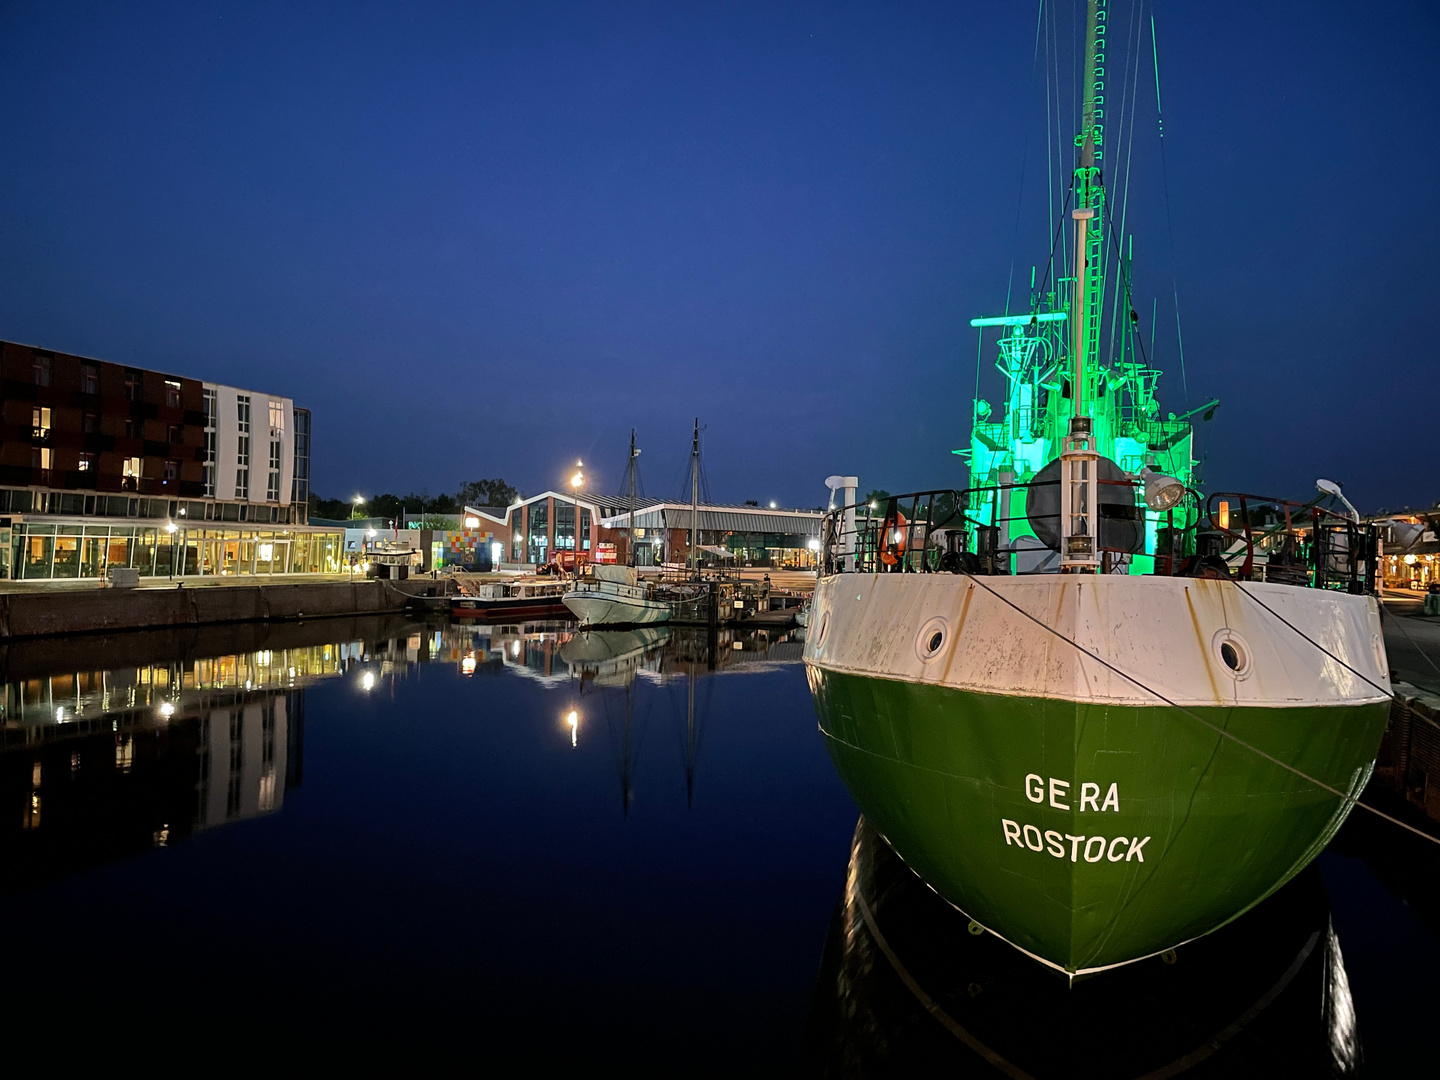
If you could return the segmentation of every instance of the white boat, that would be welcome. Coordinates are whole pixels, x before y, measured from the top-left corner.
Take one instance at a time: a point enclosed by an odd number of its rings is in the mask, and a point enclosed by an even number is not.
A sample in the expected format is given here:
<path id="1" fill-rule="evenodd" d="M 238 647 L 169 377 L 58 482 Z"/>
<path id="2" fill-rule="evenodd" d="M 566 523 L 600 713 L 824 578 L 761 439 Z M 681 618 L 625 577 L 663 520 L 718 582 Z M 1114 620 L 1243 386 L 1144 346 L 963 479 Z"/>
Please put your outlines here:
<path id="1" fill-rule="evenodd" d="M 589 575 L 563 596 L 563 605 L 586 627 L 605 625 L 642 625 L 668 622 L 672 609 L 670 603 L 656 595 L 650 587 L 639 580 L 637 571 L 633 567 L 602 564 L 594 564 Z"/>

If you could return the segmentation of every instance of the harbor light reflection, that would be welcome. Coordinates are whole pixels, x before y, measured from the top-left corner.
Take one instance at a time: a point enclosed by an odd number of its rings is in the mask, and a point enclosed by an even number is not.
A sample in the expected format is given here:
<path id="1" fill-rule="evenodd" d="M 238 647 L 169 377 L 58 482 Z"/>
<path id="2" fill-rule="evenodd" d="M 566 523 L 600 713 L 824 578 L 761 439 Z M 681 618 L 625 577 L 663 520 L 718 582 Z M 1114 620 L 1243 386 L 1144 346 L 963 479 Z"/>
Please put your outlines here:
<path id="1" fill-rule="evenodd" d="M 577 710 L 571 709 L 565 717 L 565 721 L 570 730 L 571 742 L 572 747 L 578 746 L 578 726 L 579 718 Z"/>

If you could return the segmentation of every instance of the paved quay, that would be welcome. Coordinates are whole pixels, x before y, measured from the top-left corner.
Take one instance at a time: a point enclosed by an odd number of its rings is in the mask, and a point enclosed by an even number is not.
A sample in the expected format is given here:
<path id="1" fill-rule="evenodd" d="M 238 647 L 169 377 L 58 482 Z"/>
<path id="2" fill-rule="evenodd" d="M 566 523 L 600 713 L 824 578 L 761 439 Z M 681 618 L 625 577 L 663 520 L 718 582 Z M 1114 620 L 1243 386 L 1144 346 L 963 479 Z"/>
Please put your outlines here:
<path id="1" fill-rule="evenodd" d="M 17 587 L 0 591 L 0 637 L 26 638 L 115 631 L 393 613 L 405 610 L 419 596 L 441 591 L 443 584 L 424 578 L 400 582 L 332 577 L 316 581 L 314 576 L 264 580 L 216 579 L 153 580 L 135 589 L 104 588 L 97 583 L 6 583 Z"/>

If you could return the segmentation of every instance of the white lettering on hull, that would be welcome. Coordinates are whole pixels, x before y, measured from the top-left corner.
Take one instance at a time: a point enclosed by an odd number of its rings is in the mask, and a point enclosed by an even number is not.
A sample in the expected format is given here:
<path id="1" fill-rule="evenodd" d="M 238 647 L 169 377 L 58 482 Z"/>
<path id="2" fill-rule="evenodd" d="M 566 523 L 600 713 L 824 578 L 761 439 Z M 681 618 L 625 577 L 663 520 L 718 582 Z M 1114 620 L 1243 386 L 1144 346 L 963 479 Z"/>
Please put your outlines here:
<path id="1" fill-rule="evenodd" d="M 1068 811 L 1072 807 L 1061 800 L 1067 797 L 1073 782 L 1032 773 L 1025 776 L 1024 788 L 1027 799 L 1033 803 L 1041 804 L 1046 802 L 1047 790 L 1049 806 Z M 1093 782 L 1081 782 L 1079 811 L 1103 812 L 1112 810 L 1116 812 L 1120 809 L 1118 783 L 1111 782 L 1102 803 L 1100 799 L 1101 786 Z"/>
<path id="2" fill-rule="evenodd" d="M 1114 862 L 1145 861 L 1143 849 L 1152 837 L 1112 837 L 1062 834 L 1055 830 L 1042 831 L 1033 824 L 1022 824 L 1010 819 L 1001 819 L 1002 831 L 1007 847 L 1012 845 L 1035 852 L 1047 852 L 1053 857 L 1077 863 L 1082 857 L 1086 862 L 1097 863 L 1103 860 Z M 1069 841 L 1068 851 L 1063 841 Z"/>

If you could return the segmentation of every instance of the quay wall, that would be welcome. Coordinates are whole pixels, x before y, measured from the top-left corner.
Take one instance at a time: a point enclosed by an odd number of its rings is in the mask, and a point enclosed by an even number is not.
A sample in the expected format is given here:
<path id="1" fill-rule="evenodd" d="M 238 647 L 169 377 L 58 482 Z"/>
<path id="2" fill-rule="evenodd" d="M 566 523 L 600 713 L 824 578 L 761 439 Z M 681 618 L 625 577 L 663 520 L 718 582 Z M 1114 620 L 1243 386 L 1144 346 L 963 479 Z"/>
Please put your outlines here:
<path id="1" fill-rule="evenodd" d="M 1434 821 L 1440 821 L 1440 696 L 1402 682 L 1394 685 L 1395 697 L 1391 707 L 1391 717 L 1377 759 L 1373 774 L 1374 781 L 1405 800 L 1408 804 Z"/>
<path id="2" fill-rule="evenodd" d="M 404 583 L 369 580 L 353 582 L 326 582 L 170 589 L 147 588 L 130 590 L 114 589 L 38 591 L 0 595 L 0 638 L 25 638 L 101 632 L 402 612 L 415 594 L 429 591 L 421 588 L 403 589 Z"/>

